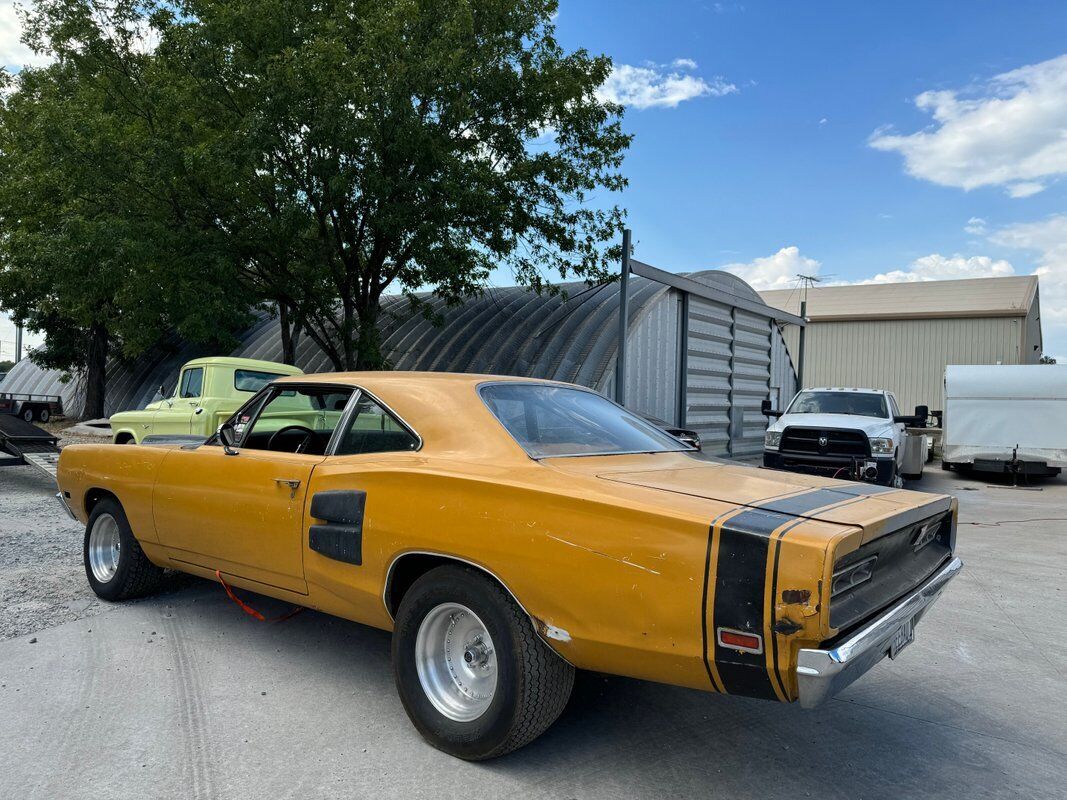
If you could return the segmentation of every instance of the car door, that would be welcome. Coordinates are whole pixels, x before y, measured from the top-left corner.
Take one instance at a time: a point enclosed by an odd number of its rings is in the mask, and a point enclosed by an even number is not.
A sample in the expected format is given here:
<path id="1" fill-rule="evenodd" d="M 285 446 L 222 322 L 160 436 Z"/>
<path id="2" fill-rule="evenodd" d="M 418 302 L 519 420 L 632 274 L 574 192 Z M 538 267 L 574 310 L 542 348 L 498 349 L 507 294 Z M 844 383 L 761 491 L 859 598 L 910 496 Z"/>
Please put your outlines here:
<path id="1" fill-rule="evenodd" d="M 204 383 L 204 366 L 183 368 L 173 397 L 167 399 L 161 404 L 155 415 L 150 432 L 154 434 L 187 434 L 193 432 L 193 419 L 202 399 Z"/>
<path id="2" fill-rule="evenodd" d="M 153 496 L 153 512 L 159 540 L 176 560 L 299 593 L 307 593 L 303 570 L 302 520 L 308 485 L 314 468 L 323 461 L 328 443 L 353 390 L 346 388 L 285 384 L 269 388 L 234 416 L 241 435 L 234 449 L 214 444 L 174 449 L 161 464 Z"/>

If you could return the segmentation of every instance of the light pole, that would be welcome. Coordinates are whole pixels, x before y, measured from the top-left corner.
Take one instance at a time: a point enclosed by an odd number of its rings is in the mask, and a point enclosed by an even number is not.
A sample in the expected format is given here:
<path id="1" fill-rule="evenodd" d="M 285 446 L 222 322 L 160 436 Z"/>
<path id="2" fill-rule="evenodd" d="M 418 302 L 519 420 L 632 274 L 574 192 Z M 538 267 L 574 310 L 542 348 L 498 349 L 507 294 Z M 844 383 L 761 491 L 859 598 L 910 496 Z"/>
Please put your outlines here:
<path id="1" fill-rule="evenodd" d="M 624 229 L 623 234 L 620 278 L 619 321 L 619 340 L 618 344 L 615 383 L 615 401 L 621 405 L 625 405 L 626 367 L 627 348 L 626 343 L 628 331 L 628 283 L 630 267 L 631 233 L 630 229 Z"/>

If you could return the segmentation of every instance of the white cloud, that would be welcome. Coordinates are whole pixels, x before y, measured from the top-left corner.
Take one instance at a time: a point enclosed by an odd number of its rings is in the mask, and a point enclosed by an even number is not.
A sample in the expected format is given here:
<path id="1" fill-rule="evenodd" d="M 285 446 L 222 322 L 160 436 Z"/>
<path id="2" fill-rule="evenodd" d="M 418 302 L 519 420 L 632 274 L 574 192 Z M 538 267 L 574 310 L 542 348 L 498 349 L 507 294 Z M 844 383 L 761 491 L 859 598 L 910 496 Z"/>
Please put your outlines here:
<path id="1" fill-rule="evenodd" d="M 1051 180 L 1067 172 L 1067 54 L 1056 58 L 1001 74 L 976 89 L 927 91 L 914 98 L 917 108 L 930 113 L 935 123 L 925 130 L 903 136 L 884 129 L 875 132 L 868 142 L 873 148 L 902 154 L 909 175 L 943 185 L 969 190 L 985 186 L 1002 186 L 1011 197 L 1027 197 L 1043 190 Z"/>
<path id="2" fill-rule="evenodd" d="M 48 62 L 48 58 L 37 55 L 20 41 L 22 29 L 14 0 L 0 0 L 0 68 L 6 67 L 16 69 L 26 65 L 38 66 Z"/>
<path id="3" fill-rule="evenodd" d="M 1006 247 L 1036 253 L 1036 268 L 1033 272 L 1038 275 L 1041 296 L 1042 318 L 1067 332 L 1067 214 L 1050 216 L 1042 221 L 1009 225 L 995 231 L 988 237 L 991 242 Z"/>
<path id="4" fill-rule="evenodd" d="M 967 257 L 960 255 L 946 256 L 935 253 L 914 260 L 905 268 L 877 274 L 873 277 L 852 282 L 858 284 L 877 284 L 961 279 L 1010 276 L 1016 273 L 1011 263 L 1005 260 L 995 260 L 987 256 L 977 256 Z"/>
<path id="5" fill-rule="evenodd" d="M 739 276 L 758 291 L 777 289 L 791 289 L 798 284 L 797 275 L 802 274 L 817 277 L 821 266 L 819 261 L 801 255 L 798 246 L 782 247 L 777 253 L 770 256 L 757 258 L 747 263 L 733 263 L 725 265 L 721 269 Z"/>
<path id="6" fill-rule="evenodd" d="M 946 256 L 934 253 L 914 260 L 905 268 L 877 274 L 869 278 L 852 281 L 835 280 L 821 283 L 825 286 L 856 284 L 875 284 L 1008 276 L 1016 274 L 1013 265 L 1005 260 L 995 260 L 986 256 L 967 257 L 960 255 Z M 798 275 L 819 276 L 822 266 L 818 260 L 802 255 L 797 246 L 787 246 L 770 256 L 757 258 L 749 262 L 728 264 L 720 268 L 742 278 L 757 290 L 792 289 L 798 285 Z"/>
<path id="7" fill-rule="evenodd" d="M 964 227 L 965 232 L 978 236 L 984 235 L 987 231 L 987 223 L 983 218 L 977 217 L 971 217 Z"/>
<path id="8" fill-rule="evenodd" d="M 616 65 L 603 85 L 596 94 L 601 99 L 641 109 L 656 107 L 675 107 L 684 101 L 704 96 L 722 96 L 738 92 L 737 87 L 720 76 L 706 79 L 696 75 L 684 74 L 681 69 L 691 70 L 696 68 L 696 63 L 689 59 L 678 59 L 671 65 L 652 65 L 640 67 L 623 64 Z"/>

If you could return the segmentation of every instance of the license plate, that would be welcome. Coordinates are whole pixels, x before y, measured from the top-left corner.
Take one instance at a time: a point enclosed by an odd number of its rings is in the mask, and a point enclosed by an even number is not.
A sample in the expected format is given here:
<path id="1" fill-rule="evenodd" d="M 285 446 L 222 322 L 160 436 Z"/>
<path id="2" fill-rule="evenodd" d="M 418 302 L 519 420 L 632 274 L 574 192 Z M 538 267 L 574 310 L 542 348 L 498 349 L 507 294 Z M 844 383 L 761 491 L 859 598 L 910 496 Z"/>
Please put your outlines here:
<path id="1" fill-rule="evenodd" d="M 903 649 L 914 641 L 914 625 L 912 620 L 908 620 L 901 625 L 894 634 L 890 642 L 889 650 L 888 654 L 891 659 L 895 659 L 899 653 Z"/>

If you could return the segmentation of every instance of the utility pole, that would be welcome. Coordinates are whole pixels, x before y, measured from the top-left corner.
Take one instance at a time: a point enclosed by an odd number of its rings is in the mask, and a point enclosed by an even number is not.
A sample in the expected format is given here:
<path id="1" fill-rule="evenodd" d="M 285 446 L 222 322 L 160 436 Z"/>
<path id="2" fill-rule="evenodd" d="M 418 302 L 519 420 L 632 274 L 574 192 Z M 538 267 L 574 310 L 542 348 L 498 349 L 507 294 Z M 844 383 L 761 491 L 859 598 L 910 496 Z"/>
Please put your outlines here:
<path id="1" fill-rule="evenodd" d="M 16 324 L 15 347 L 15 355 L 14 360 L 16 364 L 22 359 L 22 345 L 23 327 L 20 321 Z"/>
<path id="2" fill-rule="evenodd" d="M 624 229 L 622 241 L 622 252 L 620 278 L 619 325 L 619 340 L 618 344 L 615 383 L 615 401 L 621 405 L 625 405 L 626 367 L 627 350 L 626 343 L 628 331 L 628 283 L 630 268 L 631 234 L 630 229 Z"/>
<path id="3" fill-rule="evenodd" d="M 806 338 L 806 325 L 800 327 L 799 336 L 799 350 L 797 376 L 798 390 L 804 389 L 804 373 Z M 806 324 L 807 318 L 806 314 L 807 308 L 807 290 L 821 280 L 815 276 L 797 274 L 797 278 L 801 281 L 802 291 L 802 297 L 800 307 L 800 315 Z"/>

